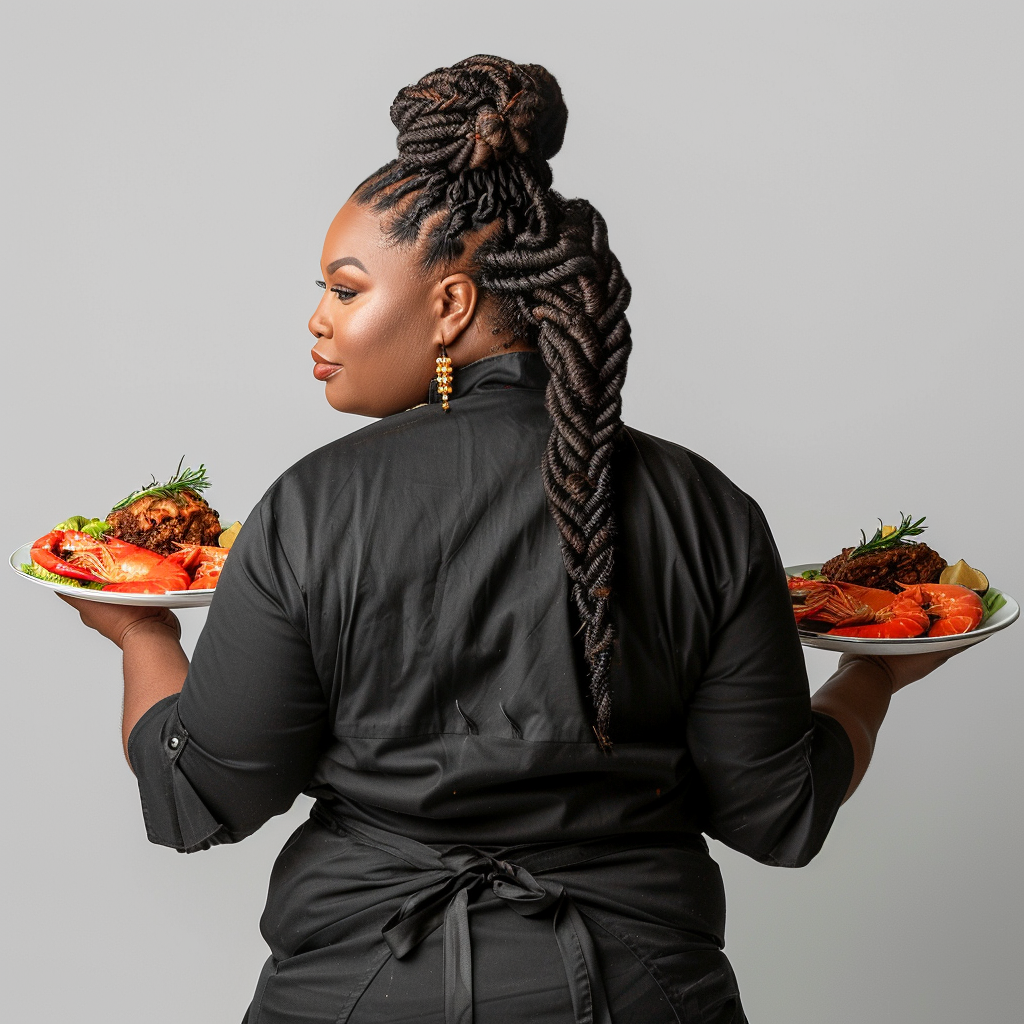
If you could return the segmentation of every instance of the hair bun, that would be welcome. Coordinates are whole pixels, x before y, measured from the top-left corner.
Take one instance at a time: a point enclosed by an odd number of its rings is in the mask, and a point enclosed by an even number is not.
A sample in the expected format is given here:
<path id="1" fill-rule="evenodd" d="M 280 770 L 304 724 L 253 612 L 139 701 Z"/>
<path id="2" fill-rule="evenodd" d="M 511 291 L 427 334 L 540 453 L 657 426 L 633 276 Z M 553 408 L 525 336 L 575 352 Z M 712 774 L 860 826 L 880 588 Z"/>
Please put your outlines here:
<path id="1" fill-rule="evenodd" d="M 400 91 L 391 108 L 391 117 L 398 130 L 398 147 L 401 163 L 410 168 L 448 171 L 453 174 L 518 157 L 532 166 L 534 172 L 551 183 L 547 161 L 561 148 L 568 113 L 556 79 L 541 65 L 520 65 L 495 56 L 477 55 L 427 74 L 419 82 Z"/>

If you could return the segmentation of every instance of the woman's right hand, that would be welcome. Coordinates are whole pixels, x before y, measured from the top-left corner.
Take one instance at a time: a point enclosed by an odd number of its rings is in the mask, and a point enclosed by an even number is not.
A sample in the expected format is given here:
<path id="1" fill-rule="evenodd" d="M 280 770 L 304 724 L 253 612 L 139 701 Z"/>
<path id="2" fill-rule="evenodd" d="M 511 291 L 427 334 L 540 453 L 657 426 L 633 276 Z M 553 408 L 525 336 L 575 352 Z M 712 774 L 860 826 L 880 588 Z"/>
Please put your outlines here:
<path id="1" fill-rule="evenodd" d="M 965 648 L 938 652 L 927 652 L 909 655 L 891 655 L 887 656 L 875 655 L 842 654 L 838 666 L 843 667 L 851 661 L 860 660 L 876 664 L 887 672 L 891 680 L 893 693 L 933 672 L 954 655 Z"/>
<path id="2" fill-rule="evenodd" d="M 171 629 L 179 640 L 181 635 L 180 623 L 171 610 L 160 608 L 140 607 L 101 603 L 57 594 L 63 601 L 78 611 L 84 624 L 97 631 L 123 649 L 127 637 L 138 629 L 157 625 Z"/>

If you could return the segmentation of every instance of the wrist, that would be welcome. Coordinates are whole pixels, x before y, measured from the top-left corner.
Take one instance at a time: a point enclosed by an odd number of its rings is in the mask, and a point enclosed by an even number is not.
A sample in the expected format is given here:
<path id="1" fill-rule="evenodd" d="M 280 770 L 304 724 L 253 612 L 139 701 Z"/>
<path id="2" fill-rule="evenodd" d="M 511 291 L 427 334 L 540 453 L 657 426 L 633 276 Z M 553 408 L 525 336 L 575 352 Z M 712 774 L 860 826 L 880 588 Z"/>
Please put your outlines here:
<path id="1" fill-rule="evenodd" d="M 117 640 L 118 645 L 123 651 L 128 643 L 154 637 L 165 638 L 169 633 L 176 643 L 180 640 L 181 633 L 180 624 L 175 616 L 168 613 L 167 617 L 159 616 L 150 616 L 134 620 L 125 626 Z"/>
<path id="2" fill-rule="evenodd" d="M 900 687 L 898 681 L 891 669 L 884 659 L 864 654 L 852 654 L 846 653 L 841 656 L 839 664 L 840 670 L 852 666 L 857 666 L 858 670 L 869 667 L 873 670 L 873 675 L 885 684 L 891 697 Z"/>

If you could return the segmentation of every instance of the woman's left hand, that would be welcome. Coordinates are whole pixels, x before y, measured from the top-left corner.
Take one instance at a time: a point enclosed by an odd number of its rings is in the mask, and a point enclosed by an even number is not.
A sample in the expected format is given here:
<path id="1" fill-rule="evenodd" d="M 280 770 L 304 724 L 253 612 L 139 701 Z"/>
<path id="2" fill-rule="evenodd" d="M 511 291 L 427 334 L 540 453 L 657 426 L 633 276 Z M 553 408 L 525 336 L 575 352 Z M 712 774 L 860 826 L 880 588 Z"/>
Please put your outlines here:
<path id="1" fill-rule="evenodd" d="M 180 622 L 170 609 L 127 606 L 73 598 L 58 594 L 61 599 L 78 611 L 84 624 L 94 629 L 123 649 L 125 638 L 137 628 L 158 624 L 169 627 L 174 630 L 179 640 L 181 635 Z"/>
<path id="2" fill-rule="evenodd" d="M 886 656 L 874 655 L 842 654 L 839 663 L 840 668 L 849 663 L 859 660 L 873 663 L 887 672 L 891 680 L 893 693 L 933 672 L 952 657 L 966 648 L 961 648 L 936 653 L 930 652 L 911 655 L 896 655 Z"/>

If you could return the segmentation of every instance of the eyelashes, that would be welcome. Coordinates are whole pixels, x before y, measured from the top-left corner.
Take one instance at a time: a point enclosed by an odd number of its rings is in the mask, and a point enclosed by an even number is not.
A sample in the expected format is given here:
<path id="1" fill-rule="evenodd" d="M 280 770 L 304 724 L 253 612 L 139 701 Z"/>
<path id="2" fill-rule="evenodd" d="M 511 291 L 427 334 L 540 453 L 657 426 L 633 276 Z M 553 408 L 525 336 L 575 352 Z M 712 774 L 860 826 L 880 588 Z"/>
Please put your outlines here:
<path id="1" fill-rule="evenodd" d="M 341 300 L 346 301 L 355 297 L 357 293 L 350 289 L 339 286 L 331 286 L 330 291 L 336 294 Z M 325 281 L 316 279 L 315 283 L 319 288 L 323 289 L 327 288 Z"/>

